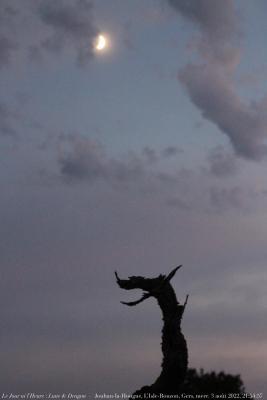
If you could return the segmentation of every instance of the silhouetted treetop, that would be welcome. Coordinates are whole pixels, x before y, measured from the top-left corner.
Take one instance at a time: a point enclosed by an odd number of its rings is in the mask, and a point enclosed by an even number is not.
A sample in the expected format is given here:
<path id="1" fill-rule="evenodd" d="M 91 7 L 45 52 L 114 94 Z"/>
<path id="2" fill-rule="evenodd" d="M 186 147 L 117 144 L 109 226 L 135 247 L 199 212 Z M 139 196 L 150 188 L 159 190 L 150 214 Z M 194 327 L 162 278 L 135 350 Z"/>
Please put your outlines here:
<path id="1" fill-rule="evenodd" d="M 188 369 L 186 377 L 184 383 L 182 387 L 182 392 L 190 394 L 228 394 L 230 393 L 241 394 L 245 392 L 245 388 L 242 380 L 240 375 L 234 375 L 228 374 L 224 372 L 217 372 L 219 373 L 213 371 L 209 372 L 205 372 L 201 368 L 199 372 L 195 369 Z"/>

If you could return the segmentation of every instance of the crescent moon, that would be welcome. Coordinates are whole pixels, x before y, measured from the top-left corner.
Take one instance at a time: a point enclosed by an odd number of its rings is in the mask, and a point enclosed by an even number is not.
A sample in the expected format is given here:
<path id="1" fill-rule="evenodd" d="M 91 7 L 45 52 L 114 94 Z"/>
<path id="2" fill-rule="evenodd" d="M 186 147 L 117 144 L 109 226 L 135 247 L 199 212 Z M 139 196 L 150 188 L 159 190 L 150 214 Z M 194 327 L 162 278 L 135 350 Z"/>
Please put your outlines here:
<path id="1" fill-rule="evenodd" d="M 99 51 L 103 50 L 106 46 L 106 39 L 103 35 L 99 35 L 96 40 L 95 49 Z"/>

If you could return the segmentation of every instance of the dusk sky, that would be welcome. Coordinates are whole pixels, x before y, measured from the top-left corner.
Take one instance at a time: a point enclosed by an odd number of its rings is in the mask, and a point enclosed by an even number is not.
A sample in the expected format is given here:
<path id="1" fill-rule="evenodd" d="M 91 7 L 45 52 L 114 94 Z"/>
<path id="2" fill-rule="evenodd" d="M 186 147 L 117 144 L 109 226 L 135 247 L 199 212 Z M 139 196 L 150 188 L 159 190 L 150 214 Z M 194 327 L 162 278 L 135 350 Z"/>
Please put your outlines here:
<path id="1" fill-rule="evenodd" d="M 188 343 L 190 367 L 240 374 L 248 391 L 267 392 L 267 349 L 266 326 L 267 302 L 267 76 L 266 25 L 267 1 L 258 0 L 0 0 L 0 183 L 1 335 L 0 348 L 3 370 L 0 377 L 0 392 L 58 392 L 95 393 L 132 392 L 145 384 L 150 385 L 159 374 L 161 359 L 160 345 L 162 322 L 159 308 L 153 298 L 131 309 L 119 303 L 140 297 L 140 292 L 124 292 L 115 284 L 114 269 L 123 277 L 141 275 L 152 277 L 170 272 L 176 265 L 184 264 L 172 281 L 180 303 L 190 294 L 182 325 Z M 100 52 L 95 47 L 95 39 L 100 32 L 107 39 L 106 47 Z"/>

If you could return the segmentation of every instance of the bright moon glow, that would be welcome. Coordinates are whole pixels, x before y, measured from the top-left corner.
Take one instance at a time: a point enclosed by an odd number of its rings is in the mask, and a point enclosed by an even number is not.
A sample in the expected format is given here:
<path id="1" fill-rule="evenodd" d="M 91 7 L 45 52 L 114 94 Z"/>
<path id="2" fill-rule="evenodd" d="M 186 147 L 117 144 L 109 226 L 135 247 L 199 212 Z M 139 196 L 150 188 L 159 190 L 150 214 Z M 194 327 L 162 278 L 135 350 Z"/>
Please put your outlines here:
<path id="1" fill-rule="evenodd" d="M 95 40 L 94 45 L 95 50 L 99 51 L 103 51 L 106 48 L 107 44 L 107 40 L 105 36 L 101 34 L 97 36 Z"/>

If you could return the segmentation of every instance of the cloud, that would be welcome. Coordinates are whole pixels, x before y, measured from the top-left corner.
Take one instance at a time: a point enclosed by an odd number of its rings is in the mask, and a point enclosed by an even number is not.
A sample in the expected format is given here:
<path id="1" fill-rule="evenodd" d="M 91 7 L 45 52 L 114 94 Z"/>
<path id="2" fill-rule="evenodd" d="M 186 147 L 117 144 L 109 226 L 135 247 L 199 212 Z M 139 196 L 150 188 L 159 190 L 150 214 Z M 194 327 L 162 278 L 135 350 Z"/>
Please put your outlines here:
<path id="1" fill-rule="evenodd" d="M 198 28 L 200 35 L 197 42 L 197 50 L 200 58 L 199 63 L 189 64 L 179 72 L 178 77 L 180 81 L 185 87 L 192 102 L 201 112 L 203 117 L 215 124 L 221 132 L 227 135 L 233 147 L 236 154 L 247 159 L 260 160 L 267 155 L 267 147 L 265 143 L 267 132 L 267 120 L 262 111 L 263 103 L 245 102 L 236 90 L 233 76 L 240 59 L 240 50 L 233 45 L 239 39 L 239 31 L 237 13 L 232 0 L 228 0 L 224 2 L 215 2 L 211 0 L 201 0 L 197 2 L 192 0 L 185 1 L 181 0 L 169 0 L 169 4 L 178 12 Z"/>
<path id="2" fill-rule="evenodd" d="M 111 183 L 128 183 L 136 180 L 144 175 L 144 163 L 142 159 L 130 154 L 126 161 L 118 160 L 114 158 L 108 158 L 103 150 L 102 146 L 88 139 L 79 137 L 74 138 L 70 137 L 67 141 L 67 146 L 63 149 L 60 150 L 58 162 L 59 162 L 61 176 L 68 182 L 73 182 L 86 181 L 92 183 L 101 180 L 107 181 Z"/>
<path id="3" fill-rule="evenodd" d="M 232 176 L 236 173 L 237 169 L 237 161 L 233 154 L 231 153 L 226 153 L 222 146 L 218 146 L 212 150 L 209 154 L 208 156 L 208 160 L 210 167 L 210 172 L 214 175 L 218 177 L 223 177 Z"/>
<path id="4" fill-rule="evenodd" d="M 215 2 L 212 0 L 201 0 L 197 1 L 191 0 L 169 0 L 169 4 L 184 17 L 197 26 L 201 34 L 201 38 L 198 42 L 198 49 L 205 54 L 205 55 L 221 61 L 228 62 L 235 56 L 235 52 L 233 52 L 232 45 L 227 45 L 227 41 L 232 40 L 238 36 L 238 22 L 234 7 L 234 2 L 231 0 L 227 0 L 223 2 Z"/>
<path id="5" fill-rule="evenodd" d="M 74 47 L 79 64 L 85 64 L 92 55 L 92 43 L 93 39 L 97 33 L 97 30 L 94 24 L 92 16 L 92 3 L 86 0 L 78 0 L 75 4 L 63 2 L 59 0 L 56 2 L 52 0 L 44 0 L 39 7 L 39 16 L 44 24 L 51 29 L 51 34 L 46 39 L 42 41 L 42 46 L 47 50 L 53 52 L 58 52 L 66 45 Z"/>
<path id="6" fill-rule="evenodd" d="M 75 181 L 88 180 L 90 183 L 98 179 L 107 179 L 107 172 L 106 163 L 103 157 L 103 155 L 99 146 L 89 141 L 80 139 L 71 143 L 71 146 L 68 151 L 61 151 L 59 159 L 60 169 L 61 175 L 65 178 L 70 181 Z"/>
<path id="7" fill-rule="evenodd" d="M 86 181 L 92 183 L 98 181 L 105 181 L 114 184 L 126 184 L 139 181 L 140 182 L 146 177 L 150 176 L 150 182 L 157 181 L 177 182 L 178 176 L 165 170 L 163 164 L 160 173 L 156 167 L 159 163 L 182 152 L 182 150 L 174 146 L 169 146 L 158 152 L 149 146 L 145 146 L 139 154 L 131 152 L 121 159 L 108 156 L 105 151 L 102 145 L 98 143 L 80 135 L 62 135 L 59 139 L 59 149 L 58 160 L 61 176 L 66 182 L 70 183 Z"/>
<path id="8" fill-rule="evenodd" d="M 236 18 L 234 12 L 234 4 L 232 0 L 226 0 L 223 2 L 214 2 L 214 0 L 198 0 L 197 2 L 194 0 L 168 0 L 170 5 L 185 17 L 197 24 L 204 33 L 208 35 L 214 36 L 218 39 L 222 39 L 229 38 L 229 36 L 236 32 Z"/>
<path id="9" fill-rule="evenodd" d="M 159 203 L 174 212 L 181 213 L 206 213 L 213 215 L 236 212 L 245 215 L 255 210 L 255 199 L 259 199 L 259 192 L 251 185 L 245 187 L 236 183 L 226 181 L 224 186 L 220 186 L 214 183 L 211 174 L 220 178 L 234 175 L 237 169 L 236 159 L 231 153 L 227 153 L 219 146 L 210 152 L 208 160 L 210 164 L 210 169 L 202 168 L 198 171 L 190 170 L 181 167 L 174 170 L 169 170 L 168 165 L 164 165 L 159 155 L 162 151 L 158 153 L 146 146 L 139 154 L 129 153 L 124 157 L 116 158 L 108 155 L 100 144 L 89 139 L 78 135 L 61 137 L 58 156 L 59 178 L 65 184 L 72 185 L 82 183 L 91 186 L 104 183 L 102 187 L 114 189 L 118 192 L 130 193 L 131 189 L 143 196 L 149 193 L 155 193 Z M 151 155 L 153 159 L 149 160 Z"/>
<path id="10" fill-rule="evenodd" d="M 256 104 L 247 104 L 238 96 L 232 83 L 229 78 L 221 70 L 210 65 L 189 65 L 179 73 L 179 79 L 186 88 L 191 100 L 200 110 L 204 118 L 212 122 L 223 132 L 227 135 L 231 142 L 236 153 L 241 156 L 249 159 L 258 160 L 267 154 L 267 148 L 264 142 L 266 138 L 267 128 L 267 122 L 266 118 L 260 111 L 261 106 Z"/>

